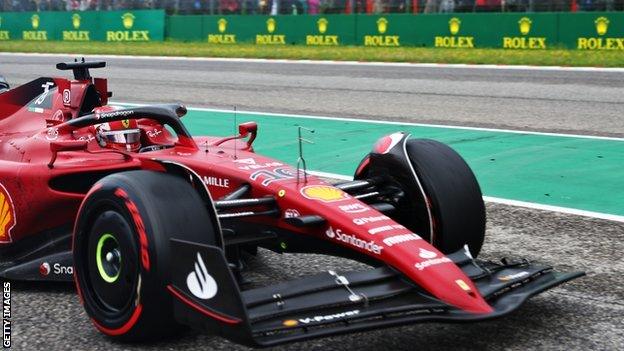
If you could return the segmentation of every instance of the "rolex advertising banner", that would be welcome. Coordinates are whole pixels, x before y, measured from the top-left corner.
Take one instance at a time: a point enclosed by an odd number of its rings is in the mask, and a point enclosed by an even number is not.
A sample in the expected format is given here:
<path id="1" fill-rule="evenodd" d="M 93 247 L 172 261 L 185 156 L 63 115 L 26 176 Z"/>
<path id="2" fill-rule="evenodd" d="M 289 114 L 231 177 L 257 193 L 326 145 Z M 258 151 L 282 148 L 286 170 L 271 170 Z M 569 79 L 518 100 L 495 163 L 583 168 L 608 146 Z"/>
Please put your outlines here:
<path id="1" fill-rule="evenodd" d="M 164 10 L 143 10 L 141 11 L 99 11 L 99 19 L 101 28 L 100 35 L 104 34 L 102 40 L 98 35 L 98 40 L 114 42 L 133 42 L 164 41 L 164 35 L 165 15 Z"/>
<path id="2" fill-rule="evenodd" d="M 624 50 L 624 13 L 612 12 L 558 13 L 486 13 L 351 15 L 284 15 L 274 16 L 252 15 L 204 15 L 166 16 L 163 10 L 133 11 L 38 12 L 0 13 L 0 41 L 13 40 L 44 41 L 48 40 L 71 41 L 137 42 L 170 40 L 204 42 L 210 45 L 229 45 L 243 43 L 262 45 L 283 45 L 328 46 L 353 45 L 377 47 L 390 47 L 412 46 L 442 48 L 500 48 L 512 50 L 536 50 L 560 47 L 583 50 Z"/>
<path id="3" fill-rule="evenodd" d="M 289 15 L 277 16 L 241 16 L 232 15 L 228 16 L 170 16 L 169 21 L 168 35 L 172 40 L 192 41 L 198 38 L 210 44 L 218 45 L 244 43 L 251 43 L 261 45 L 286 45 L 291 44 L 317 46 L 355 45 L 355 26 L 356 16 L 335 15 L 317 16 L 293 16 Z"/>
<path id="4" fill-rule="evenodd" d="M 450 48 L 472 48 L 543 49 L 561 45 L 558 41 L 558 32 L 559 14 L 546 13 L 532 14 L 465 14 L 421 15 L 402 14 L 394 15 L 325 15 L 309 16 L 305 15 L 265 16 L 170 16 L 168 20 L 167 37 L 173 40 L 186 41 L 202 41 L 215 45 L 250 43 L 261 45 L 296 45 L 319 46 L 356 45 L 376 47 L 389 47 L 412 46 Z"/>
<path id="5" fill-rule="evenodd" d="M 419 40 L 420 34 L 420 18 L 415 18 L 422 16 L 404 15 L 370 16 L 357 16 L 356 29 L 356 41 L 358 45 L 378 47 L 420 46 L 425 45 Z"/>
<path id="6" fill-rule="evenodd" d="M 143 10 L 139 11 L 95 11 L 73 12 L 0 12 L 0 40 L 54 41 L 106 41 L 119 42 L 162 41 L 164 37 L 165 13 L 161 10 Z"/>
<path id="7" fill-rule="evenodd" d="M 583 50 L 624 50 L 624 13 L 610 12 L 605 12 L 601 13 L 579 13 L 574 16 L 561 16 L 559 27 L 559 39 L 562 44 L 569 48 Z"/>
<path id="8" fill-rule="evenodd" d="M 405 15 L 369 16 L 358 16 L 356 35 L 358 44 L 368 46 L 414 46 L 448 48 L 485 48 L 483 47 L 514 49 L 546 49 L 551 43 L 556 45 L 557 31 L 557 14 L 446 14 L 444 15 L 426 15 L 421 16 Z"/>

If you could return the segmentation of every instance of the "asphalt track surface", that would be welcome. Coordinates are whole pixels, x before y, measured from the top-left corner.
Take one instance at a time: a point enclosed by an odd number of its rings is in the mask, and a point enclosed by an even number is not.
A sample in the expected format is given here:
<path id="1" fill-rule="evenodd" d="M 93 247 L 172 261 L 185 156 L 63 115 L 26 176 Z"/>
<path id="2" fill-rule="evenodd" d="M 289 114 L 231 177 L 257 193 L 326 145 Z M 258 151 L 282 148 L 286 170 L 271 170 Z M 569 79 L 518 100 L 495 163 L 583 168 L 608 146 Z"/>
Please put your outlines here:
<path id="1" fill-rule="evenodd" d="M 111 78 L 111 87 L 118 101 L 141 102 L 183 102 L 189 105 L 262 111 L 401 120 L 424 123 L 438 123 L 624 137 L 624 112 L 624 73 L 442 68 L 415 68 L 183 61 L 109 59 L 109 67 L 100 74 Z M 415 350 L 521 350 L 536 349 L 569 350 L 624 350 L 624 260 L 624 223 L 488 203 L 487 239 L 483 251 L 484 258 L 522 257 L 552 264 L 560 270 L 584 270 L 589 275 L 532 299 L 518 311 L 502 319 L 474 324 L 423 324 L 316 340 L 282 347 L 289 350 Z M 189 332 L 177 338 L 147 345 L 131 345 L 114 343 L 97 333 L 86 317 L 71 286 L 13 283 L 13 348 L 17 350 L 219 350 L 245 349 L 219 338 Z M 264 251 L 251 264 L 254 278 L 264 282 L 291 278 L 329 269 L 341 271 L 362 267 L 344 260 L 310 255 L 278 255 Z M 20 84 L 39 76 L 53 74 L 53 64 L 66 58 L 0 56 L 0 71 L 11 83 Z"/>

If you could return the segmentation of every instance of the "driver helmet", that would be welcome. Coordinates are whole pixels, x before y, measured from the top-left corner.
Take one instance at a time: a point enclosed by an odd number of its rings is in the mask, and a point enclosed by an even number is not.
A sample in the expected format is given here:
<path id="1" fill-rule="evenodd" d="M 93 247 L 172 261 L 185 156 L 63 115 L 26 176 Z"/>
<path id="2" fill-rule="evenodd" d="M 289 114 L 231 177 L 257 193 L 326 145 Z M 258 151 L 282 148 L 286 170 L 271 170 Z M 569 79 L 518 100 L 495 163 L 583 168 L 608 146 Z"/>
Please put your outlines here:
<path id="1" fill-rule="evenodd" d="M 141 132 L 136 121 L 132 119 L 127 119 L 125 120 L 103 123 L 97 126 L 96 127 L 96 138 L 100 146 L 112 149 L 123 151 L 136 152 L 141 148 Z"/>

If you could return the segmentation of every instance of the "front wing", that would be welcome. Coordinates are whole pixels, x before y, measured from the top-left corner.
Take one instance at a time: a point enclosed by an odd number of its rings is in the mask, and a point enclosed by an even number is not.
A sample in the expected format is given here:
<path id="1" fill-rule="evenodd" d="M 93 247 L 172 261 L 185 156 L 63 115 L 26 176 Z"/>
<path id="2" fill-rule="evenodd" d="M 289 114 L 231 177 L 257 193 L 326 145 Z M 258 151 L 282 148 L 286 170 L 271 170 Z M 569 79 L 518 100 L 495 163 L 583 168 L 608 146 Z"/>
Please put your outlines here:
<path id="1" fill-rule="evenodd" d="M 173 240 L 172 244 L 181 257 L 190 257 L 188 263 L 178 259 L 172 271 L 174 277 L 169 288 L 175 296 L 175 314 L 178 321 L 211 333 L 219 334 L 234 341 L 251 346 L 268 346 L 332 335 L 424 322 L 473 322 L 501 317 L 517 309 L 530 297 L 568 281 L 583 276 L 583 272 L 565 273 L 556 272 L 549 266 L 531 263 L 525 260 L 513 262 L 505 259 L 498 263 L 473 259 L 463 250 L 448 256 L 472 279 L 482 295 L 495 310 L 489 314 L 474 314 L 466 312 L 437 300 L 390 267 L 381 267 L 369 270 L 342 273 L 330 271 L 286 282 L 241 292 L 220 248 L 183 242 Z M 187 275 L 189 266 L 198 251 L 205 258 L 209 273 L 216 279 L 220 291 L 214 299 L 205 300 L 197 299 L 190 292 L 183 278 Z"/>

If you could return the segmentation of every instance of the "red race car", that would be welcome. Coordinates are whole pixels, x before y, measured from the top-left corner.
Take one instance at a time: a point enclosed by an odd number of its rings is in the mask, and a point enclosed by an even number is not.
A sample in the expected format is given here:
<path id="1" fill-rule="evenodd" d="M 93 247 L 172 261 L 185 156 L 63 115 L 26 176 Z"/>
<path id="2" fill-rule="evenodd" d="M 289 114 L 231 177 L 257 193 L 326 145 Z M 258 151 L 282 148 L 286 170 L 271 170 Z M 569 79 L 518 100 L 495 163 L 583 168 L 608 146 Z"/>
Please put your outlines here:
<path id="1" fill-rule="evenodd" d="M 485 238 L 485 210 L 479 185 L 465 161 L 453 149 L 433 140 L 411 139 L 401 132 L 382 137 L 358 166 L 353 181 L 333 184 L 306 173 L 303 158 L 296 167 L 256 154 L 251 147 L 258 130 L 254 122 L 240 124 L 239 135 L 228 137 L 192 137 L 180 120 L 187 113 L 183 105 L 160 105 L 125 108 L 108 106 L 107 80 L 90 77 L 89 69 L 104 67 L 105 62 L 58 63 L 59 70 L 73 70 L 74 79 L 41 78 L 11 90 L 3 81 L 0 85 L 0 277 L 16 280 L 74 280 L 83 306 L 96 328 L 106 335 L 124 340 L 145 340 L 169 335 L 188 325 L 251 346 L 266 346 L 329 335 L 428 321 L 445 322 L 476 321 L 502 316 L 518 308 L 527 298 L 584 274 L 556 272 L 550 267 L 521 260 L 484 261 L 476 259 Z M 312 276 L 252 289 L 244 285 L 245 256 L 256 254 L 258 246 L 280 253 L 313 253 L 344 257 L 371 265 L 369 270 L 349 272 L 324 271 Z"/>

